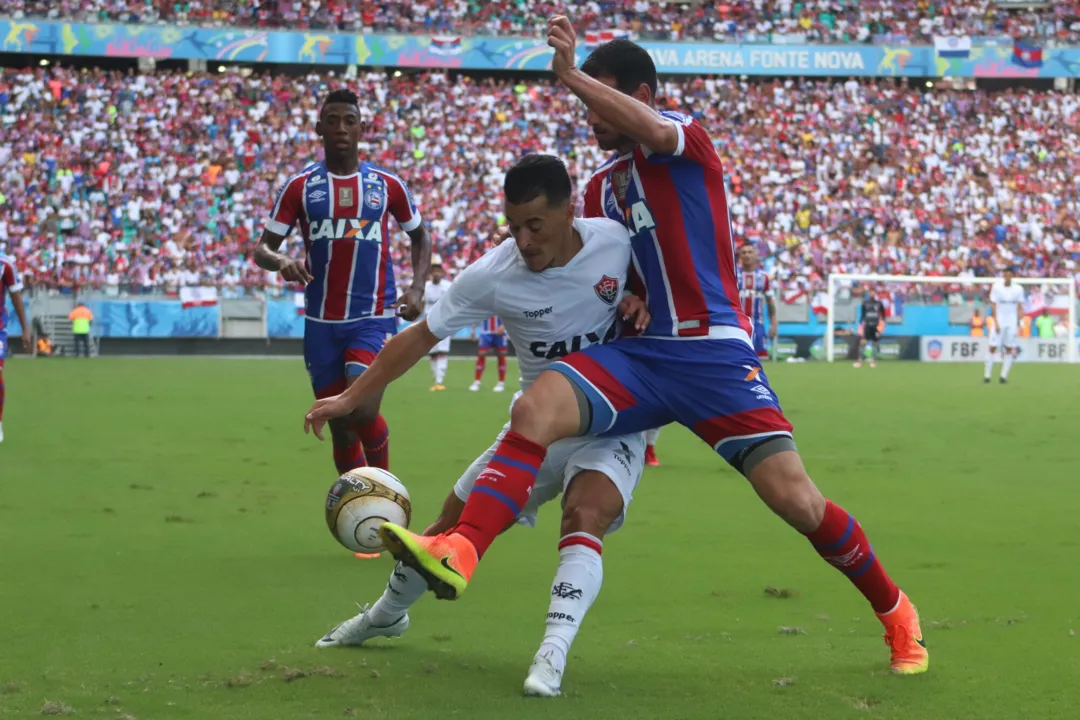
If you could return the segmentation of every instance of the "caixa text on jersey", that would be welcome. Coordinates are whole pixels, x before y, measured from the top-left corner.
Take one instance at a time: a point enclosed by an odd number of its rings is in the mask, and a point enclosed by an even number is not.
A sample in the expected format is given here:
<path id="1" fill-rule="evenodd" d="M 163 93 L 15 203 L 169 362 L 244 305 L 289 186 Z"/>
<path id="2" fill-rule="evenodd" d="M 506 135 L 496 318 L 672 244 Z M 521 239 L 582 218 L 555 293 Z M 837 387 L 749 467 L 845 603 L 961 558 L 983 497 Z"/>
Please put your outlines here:
<path id="1" fill-rule="evenodd" d="M 326 219 L 313 221 L 310 230 L 310 241 L 329 240 L 348 240 L 382 242 L 383 238 L 381 222 L 362 219 Z"/>
<path id="2" fill-rule="evenodd" d="M 538 341 L 529 344 L 529 350 L 532 355 L 539 358 L 552 359 L 560 358 L 589 346 L 597 344 L 610 342 L 616 336 L 617 324 L 613 323 L 602 338 L 596 333 L 588 333 L 572 337 L 569 341 L 557 341 L 550 343 Z"/>

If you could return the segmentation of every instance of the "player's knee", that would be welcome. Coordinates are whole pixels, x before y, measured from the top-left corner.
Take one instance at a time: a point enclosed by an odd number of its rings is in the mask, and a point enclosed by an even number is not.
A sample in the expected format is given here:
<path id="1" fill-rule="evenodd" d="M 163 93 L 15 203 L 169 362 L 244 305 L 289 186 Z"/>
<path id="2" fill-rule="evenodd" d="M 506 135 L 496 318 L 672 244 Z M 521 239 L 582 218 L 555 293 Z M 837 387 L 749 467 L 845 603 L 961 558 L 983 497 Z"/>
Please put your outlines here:
<path id="1" fill-rule="evenodd" d="M 530 389 L 515 401 L 511 410 L 511 430 L 535 442 L 542 444 L 547 444 L 555 439 L 550 437 L 553 432 L 554 419 L 549 400 L 541 393 Z"/>
<path id="2" fill-rule="evenodd" d="M 770 509 L 799 531 L 805 533 L 814 531 L 823 520 L 825 500 L 805 470 L 796 451 L 785 451 L 764 459 L 749 473 L 749 479 L 755 490 Z"/>
<path id="3" fill-rule="evenodd" d="M 550 371 L 544 371 L 528 391 L 516 400 L 511 410 L 511 430 L 541 445 L 548 445 L 557 440 L 582 434 L 582 408 L 573 385 L 563 375 Z"/>
<path id="4" fill-rule="evenodd" d="M 619 517 L 623 510 L 623 498 L 613 482 L 604 474 L 594 471 L 587 471 L 576 476 L 565 493 L 561 530 L 563 536 L 577 532 L 585 532 L 601 538 L 606 531 Z"/>

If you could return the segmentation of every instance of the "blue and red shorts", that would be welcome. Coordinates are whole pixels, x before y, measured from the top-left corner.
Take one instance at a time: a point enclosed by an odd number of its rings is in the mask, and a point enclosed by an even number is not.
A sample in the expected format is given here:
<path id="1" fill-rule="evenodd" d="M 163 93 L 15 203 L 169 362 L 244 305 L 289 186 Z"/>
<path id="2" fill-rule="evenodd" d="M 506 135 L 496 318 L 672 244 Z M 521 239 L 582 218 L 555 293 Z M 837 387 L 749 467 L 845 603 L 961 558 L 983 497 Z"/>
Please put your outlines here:
<path id="1" fill-rule="evenodd" d="M 397 323 L 396 318 L 365 318 L 359 320 L 340 323 L 319 322 L 308 318 L 305 322 L 304 345 L 305 363 L 316 398 L 324 398 L 338 394 L 347 388 L 347 377 L 358 376 L 364 372 L 385 344 L 388 338 L 396 333 Z"/>
<path id="2" fill-rule="evenodd" d="M 8 341 L 7 332 L 4 330 L 0 330 L 0 368 L 2 370 L 8 350 Z"/>
<path id="3" fill-rule="evenodd" d="M 588 433 L 607 436 L 639 432 L 676 422 L 687 427 L 731 464 L 745 450 L 773 436 L 792 437 L 792 427 L 784 415 L 753 348 L 745 339 L 698 339 L 688 340 L 641 337 L 622 339 L 575 353 L 550 366 L 573 382 L 586 396 L 591 410 Z"/>
<path id="4" fill-rule="evenodd" d="M 479 350 L 484 351 L 492 349 L 507 349 L 507 335 L 498 333 L 480 333 L 478 336 L 479 346 Z"/>

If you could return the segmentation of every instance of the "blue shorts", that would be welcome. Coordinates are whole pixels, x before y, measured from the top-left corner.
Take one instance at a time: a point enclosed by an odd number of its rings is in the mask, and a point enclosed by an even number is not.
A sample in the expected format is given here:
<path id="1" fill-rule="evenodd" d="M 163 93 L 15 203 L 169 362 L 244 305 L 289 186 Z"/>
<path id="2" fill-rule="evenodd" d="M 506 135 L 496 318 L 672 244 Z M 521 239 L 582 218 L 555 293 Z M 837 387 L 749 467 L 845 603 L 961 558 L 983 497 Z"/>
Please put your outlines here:
<path id="1" fill-rule="evenodd" d="M 570 355 L 551 366 L 580 388 L 589 402 L 591 412 L 588 433 L 605 436 L 635 433 L 677 422 L 692 431 L 731 464 L 742 451 L 773 436 L 792 437 L 792 426 L 786 419 L 750 344 L 740 339 L 671 340 L 645 337 L 621 339 L 609 344 L 594 346 Z"/>
<path id="2" fill-rule="evenodd" d="M 480 333 L 478 337 L 480 350 L 497 349 L 507 349 L 507 338 L 505 334 L 491 333 Z"/>
<path id="3" fill-rule="evenodd" d="M 0 369 L 2 367 L 8 351 L 8 340 L 6 331 L 0 331 Z"/>
<path id="4" fill-rule="evenodd" d="M 344 323 L 328 323 L 306 319 L 304 337 L 304 359 L 316 398 L 322 398 L 338 394 L 346 388 L 346 377 L 361 375 L 385 344 L 388 337 L 396 334 L 397 324 L 396 318 L 368 318 Z"/>
<path id="5" fill-rule="evenodd" d="M 753 340 L 754 350 L 759 358 L 769 357 L 766 342 L 767 338 L 764 324 L 755 324 L 753 327 Z"/>

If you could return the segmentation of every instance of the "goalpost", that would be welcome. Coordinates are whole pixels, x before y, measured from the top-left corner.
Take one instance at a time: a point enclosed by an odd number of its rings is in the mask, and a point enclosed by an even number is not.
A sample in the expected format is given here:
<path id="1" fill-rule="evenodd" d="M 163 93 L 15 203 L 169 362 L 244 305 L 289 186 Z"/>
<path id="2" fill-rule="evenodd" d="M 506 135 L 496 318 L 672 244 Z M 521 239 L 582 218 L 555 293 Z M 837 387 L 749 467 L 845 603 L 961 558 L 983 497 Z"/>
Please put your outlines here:
<path id="1" fill-rule="evenodd" d="M 835 339 L 835 301 L 839 283 L 845 281 L 856 282 L 879 283 L 931 284 L 966 285 L 992 285 L 1001 278 L 960 278 L 956 277 L 862 274 L 851 274 L 839 273 L 829 275 L 827 282 L 827 315 L 825 340 L 826 358 L 829 362 L 834 361 Z M 1066 362 L 1077 363 L 1077 301 L 1076 282 L 1071 278 L 1024 278 L 1016 277 L 1013 281 L 1023 286 L 1064 286 L 1068 299 L 1067 321 L 1068 327 Z"/>

